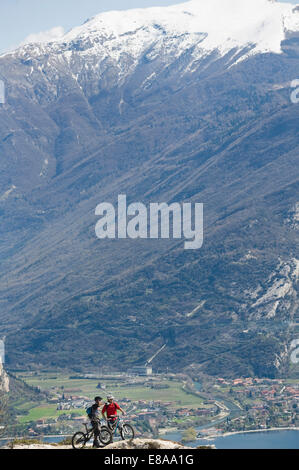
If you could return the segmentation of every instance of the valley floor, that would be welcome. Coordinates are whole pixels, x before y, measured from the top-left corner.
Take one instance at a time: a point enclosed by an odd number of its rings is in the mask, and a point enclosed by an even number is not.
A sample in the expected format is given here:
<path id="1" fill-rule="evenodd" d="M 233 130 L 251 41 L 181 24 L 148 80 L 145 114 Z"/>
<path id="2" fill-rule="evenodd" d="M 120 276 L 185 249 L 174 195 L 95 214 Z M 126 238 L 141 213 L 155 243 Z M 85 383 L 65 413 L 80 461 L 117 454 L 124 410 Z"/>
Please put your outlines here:
<path id="1" fill-rule="evenodd" d="M 136 436 L 146 438 L 156 437 L 178 432 L 182 435 L 191 430 L 202 438 L 210 438 L 221 435 L 279 429 L 297 429 L 299 425 L 299 381 L 295 379 L 283 379 L 279 380 L 243 378 L 233 380 L 218 378 L 204 377 L 197 379 L 180 374 L 159 374 L 146 377 L 133 376 L 125 374 L 111 374 L 90 376 L 45 372 L 19 372 L 15 375 L 33 390 L 35 394 L 11 398 L 11 408 L 15 417 L 15 425 L 6 429 L 6 435 L 25 436 L 38 439 L 42 436 L 59 436 L 51 442 L 57 442 L 81 429 L 86 419 L 85 409 L 92 401 L 94 396 L 99 394 L 104 397 L 111 392 L 127 412 L 127 418 L 136 429 Z"/>

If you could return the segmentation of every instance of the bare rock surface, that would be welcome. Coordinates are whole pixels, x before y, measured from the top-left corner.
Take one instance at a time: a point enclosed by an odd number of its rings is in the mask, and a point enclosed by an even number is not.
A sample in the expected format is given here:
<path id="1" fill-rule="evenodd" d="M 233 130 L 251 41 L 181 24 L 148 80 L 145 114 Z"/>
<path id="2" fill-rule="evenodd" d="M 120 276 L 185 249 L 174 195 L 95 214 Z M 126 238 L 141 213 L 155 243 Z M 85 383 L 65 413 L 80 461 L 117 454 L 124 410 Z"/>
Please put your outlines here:
<path id="1" fill-rule="evenodd" d="M 136 439 L 124 441 L 120 441 L 110 444 L 104 449 L 181 449 L 190 448 L 184 446 L 180 443 L 162 439 L 146 439 L 136 438 Z"/>
<path id="2" fill-rule="evenodd" d="M 173 450 L 190 449 L 190 447 L 187 447 L 180 443 L 168 440 L 160 439 L 150 439 L 136 438 L 136 439 L 124 441 L 118 441 L 111 444 L 105 447 L 100 449 L 110 450 L 125 449 L 133 450 L 137 449 L 150 450 L 158 450 L 169 449 Z M 72 447 L 67 445 L 63 446 L 52 444 L 26 444 L 14 445 L 12 449 L 29 449 L 33 450 L 48 449 L 56 450 L 71 449 Z M 203 448 L 216 448 L 213 446 L 207 446 Z M 9 449 L 12 447 L 6 446 L 5 449 Z"/>

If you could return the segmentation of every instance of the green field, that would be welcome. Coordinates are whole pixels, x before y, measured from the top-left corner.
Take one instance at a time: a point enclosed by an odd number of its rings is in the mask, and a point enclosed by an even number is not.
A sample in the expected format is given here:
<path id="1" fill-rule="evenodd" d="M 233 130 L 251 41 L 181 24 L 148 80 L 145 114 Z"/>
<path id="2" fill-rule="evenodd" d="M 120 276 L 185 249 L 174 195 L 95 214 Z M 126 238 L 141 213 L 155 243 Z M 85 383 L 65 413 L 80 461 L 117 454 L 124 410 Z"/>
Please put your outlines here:
<path id="1" fill-rule="evenodd" d="M 60 411 L 56 410 L 56 405 L 50 405 L 47 404 L 36 407 L 30 409 L 28 414 L 24 416 L 19 417 L 19 423 L 23 424 L 41 419 L 57 418 L 59 416 L 63 414 L 68 414 L 73 413 L 79 416 L 81 415 L 85 415 L 85 410 L 66 410 Z"/>
<path id="2" fill-rule="evenodd" d="M 186 393 L 182 388 L 182 383 L 179 382 L 169 381 L 162 382 L 167 384 L 170 388 L 157 390 L 142 386 L 131 387 L 121 386 L 112 390 L 113 394 L 121 398 L 128 398 L 132 400 L 139 400 L 169 402 L 176 402 L 173 406 L 174 408 L 185 407 L 191 407 L 195 408 L 203 406 L 203 400 L 199 397 Z"/>
<path id="3" fill-rule="evenodd" d="M 31 386 L 36 387 L 40 387 L 44 391 L 49 391 L 55 392 L 56 389 L 60 394 L 63 391 L 68 394 L 78 395 L 78 394 L 93 398 L 96 391 L 96 387 L 98 383 L 98 380 L 71 379 L 66 375 L 53 376 L 53 374 L 42 374 L 38 376 L 32 376 L 28 374 L 19 374 L 19 377 Z"/>
<path id="4" fill-rule="evenodd" d="M 34 376 L 30 374 L 24 373 L 17 375 L 30 385 L 34 387 L 40 387 L 42 391 L 47 391 L 54 396 L 63 393 L 84 396 L 93 399 L 96 394 L 105 395 L 111 392 L 121 404 L 124 398 L 134 401 L 143 400 L 148 401 L 172 402 L 171 408 L 175 408 L 185 407 L 194 408 L 203 407 L 203 400 L 199 397 L 187 393 L 183 390 L 181 381 L 175 380 L 161 380 L 160 382 L 169 387 L 164 389 L 153 389 L 142 383 L 137 383 L 133 386 L 128 386 L 123 378 L 117 381 L 107 377 L 100 381 L 105 384 L 106 388 L 105 392 L 96 388 L 98 384 L 99 380 L 91 379 L 71 379 L 66 375 L 55 375 L 47 373 L 42 373 L 38 376 Z M 55 418 L 62 414 L 76 413 L 78 415 L 84 415 L 86 410 L 66 410 L 60 411 L 56 410 L 57 405 L 49 403 L 36 404 L 32 403 L 23 403 L 21 404 L 16 404 L 16 410 L 22 412 L 26 411 L 29 414 L 19 416 L 19 422 L 23 424 L 40 419 Z"/>
<path id="5" fill-rule="evenodd" d="M 193 406 L 195 407 L 202 406 L 202 398 L 187 394 L 182 388 L 182 383 L 178 381 L 170 381 L 163 380 L 163 384 L 169 385 L 169 388 L 156 390 L 139 384 L 135 386 L 127 386 L 119 382 L 104 379 L 102 381 L 106 386 L 106 394 L 111 393 L 118 399 L 127 398 L 133 400 L 145 400 L 149 401 L 154 400 L 165 402 L 174 401 L 180 406 Z M 97 388 L 98 380 L 84 379 L 69 379 L 69 376 L 64 376 L 42 375 L 38 377 L 29 376 L 25 374 L 19 376 L 30 385 L 35 387 L 39 386 L 43 390 L 55 392 L 56 389 L 61 394 L 63 390 L 66 394 L 83 395 L 92 399 L 97 394 L 103 394 L 103 391 L 99 392 Z"/>

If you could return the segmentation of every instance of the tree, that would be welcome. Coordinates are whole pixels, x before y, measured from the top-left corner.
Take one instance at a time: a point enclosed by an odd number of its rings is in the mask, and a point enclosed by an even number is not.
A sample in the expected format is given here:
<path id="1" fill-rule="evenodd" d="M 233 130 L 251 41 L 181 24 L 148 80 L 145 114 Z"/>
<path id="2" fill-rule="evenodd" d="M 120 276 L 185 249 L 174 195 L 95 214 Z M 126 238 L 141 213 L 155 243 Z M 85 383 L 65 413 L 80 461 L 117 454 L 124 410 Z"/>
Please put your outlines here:
<path id="1" fill-rule="evenodd" d="M 183 434 L 182 441 L 184 442 L 188 442 L 195 441 L 197 438 L 197 432 L 193 427 L 186 429 Z"/>

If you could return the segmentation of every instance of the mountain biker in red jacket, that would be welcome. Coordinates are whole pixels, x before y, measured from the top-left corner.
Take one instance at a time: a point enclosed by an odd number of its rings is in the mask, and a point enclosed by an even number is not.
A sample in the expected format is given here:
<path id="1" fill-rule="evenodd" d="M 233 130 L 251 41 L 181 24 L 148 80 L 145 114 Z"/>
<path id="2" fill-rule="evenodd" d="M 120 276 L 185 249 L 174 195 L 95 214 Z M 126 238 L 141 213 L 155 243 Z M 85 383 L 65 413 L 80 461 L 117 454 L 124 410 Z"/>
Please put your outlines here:
<path id="1" fill-rule="evenodd" d="M 108 402 L 104 406 L 102 410 L 102 414 L 103 416 L 107 421 L 111 428 L 114 424 L 117 418 L 117 411 L 119 410 L 124 416 L 126 413 L 117 403 L 112 395 L 109 395 L 107 398 Z M 105 417 L 105 412 L 106 414 L 107 417 Z"/>

